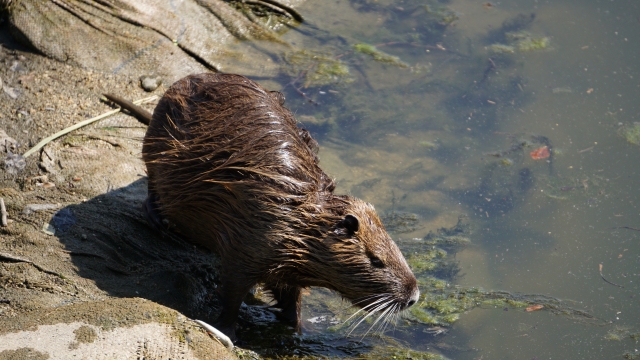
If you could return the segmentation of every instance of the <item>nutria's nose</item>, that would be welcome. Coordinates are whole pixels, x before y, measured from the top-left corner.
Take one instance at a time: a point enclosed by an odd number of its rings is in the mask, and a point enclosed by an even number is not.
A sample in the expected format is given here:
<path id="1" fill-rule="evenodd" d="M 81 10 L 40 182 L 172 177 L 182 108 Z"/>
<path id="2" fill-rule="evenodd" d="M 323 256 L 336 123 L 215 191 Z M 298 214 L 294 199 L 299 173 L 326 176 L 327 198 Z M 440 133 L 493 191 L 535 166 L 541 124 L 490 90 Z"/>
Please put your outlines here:
<path id="1" fill-rule="evenodd" d="M 413 292 L 406 306 L 408 308 L 415 304 L 419 299 L 420 292 L 418 288 L 416 287 Z"/>

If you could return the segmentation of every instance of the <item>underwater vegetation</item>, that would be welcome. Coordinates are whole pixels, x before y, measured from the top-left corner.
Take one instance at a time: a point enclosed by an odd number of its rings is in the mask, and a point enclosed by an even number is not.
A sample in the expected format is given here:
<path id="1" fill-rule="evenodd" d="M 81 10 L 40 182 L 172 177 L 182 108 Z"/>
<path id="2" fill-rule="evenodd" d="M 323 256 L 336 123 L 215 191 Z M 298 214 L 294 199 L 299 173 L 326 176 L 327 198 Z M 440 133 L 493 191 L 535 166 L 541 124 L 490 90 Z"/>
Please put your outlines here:
<path id="1" fill-rule="evenodd" d="M 396 66 L 402 68 L 408 68 L 409 65 L 401 61 L 399 57 L 390 55 L 383 52 L 379 50 L 374 46 L 369 44 L 361 43 L 353 45 L 353 49 L 357 52 L 371 56 L 374 60 L 383 63 Z"/>
<path id="2" fill-rule="evenodd" d="M 375 346 L 370 352 L 361 355 L 356 358 L 359 360 L 380 360 L 384 359 L 403 360 L 447 360 L 442 355 L 408 349 L 393 345 L 389 345 L 387 346 Z"/>
<path id="3" fill-rule="evenodd" d="M 385 213 L 380 217 L 387 231 L 398 234 L 401 233 L 407 233 L 412 232 L 418 229 L 417 224 L 419 219 L 416 214 L 408 213 L 406 212 L 390 211 Z"/>
<path id="4" fill-rule="evenodd" d="M 617 132 L 628 142 L 634 145 L 640 146 L 640 122 L 635 122 L 635 123 L 622 126 Z"/>
<path id="5" fill-rule="evenodd" d="M 507 44 L 499 43 L 494 43 L 489 47 L 492 52 L 505 54 L 518 52 L 528 52 L 548 49 L 550 41 L 548 37 L 540 36 L 535 36 L 526 31 L 521 31 L 517 32 L 510 32 L 505 34 L 505 37 Z"/>
<path id="6" fill-rule="evenodd" d="M 508 34 L 512 34 L 522 32 L 532 24 L 536 17 L 535 12 L 527 15 L 523 14 L 519 14 L 516 16 L 503 22 L 499 28 L 493 30 L 488 33 L 486 38 L 486 42 L 490 44 L 497 43 L 504 43 L 508 42 Z"/>
<path id="7" fill-rule="evenodd" d="M 336 58 L 330 51 L 324 52 L 313 50 L 298 50 L 285 54 L 284 60 L 287 65 L 285 69 L 288 75 L 294 78 L 302 78 L 303 88 L 328 85 L 333 84 L 347 84 L 353 81 L 349 68 L 346 63 L 341 60 Z"/>

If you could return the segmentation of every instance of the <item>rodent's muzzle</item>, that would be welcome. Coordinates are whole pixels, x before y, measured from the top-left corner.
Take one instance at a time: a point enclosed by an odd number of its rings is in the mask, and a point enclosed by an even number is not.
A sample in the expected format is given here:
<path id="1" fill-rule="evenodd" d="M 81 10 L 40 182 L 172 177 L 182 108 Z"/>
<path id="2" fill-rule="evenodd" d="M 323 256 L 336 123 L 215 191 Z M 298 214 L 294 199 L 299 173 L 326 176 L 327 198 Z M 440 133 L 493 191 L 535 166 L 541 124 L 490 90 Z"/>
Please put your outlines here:
<path id="1" fill-rule="evenodd" d="M 403 309 L 409 308 L 410 307 L 414 305 L 419 300 L 420 292 L 417 286 L 413 289 L 411 296 L 403 307 Z"/>

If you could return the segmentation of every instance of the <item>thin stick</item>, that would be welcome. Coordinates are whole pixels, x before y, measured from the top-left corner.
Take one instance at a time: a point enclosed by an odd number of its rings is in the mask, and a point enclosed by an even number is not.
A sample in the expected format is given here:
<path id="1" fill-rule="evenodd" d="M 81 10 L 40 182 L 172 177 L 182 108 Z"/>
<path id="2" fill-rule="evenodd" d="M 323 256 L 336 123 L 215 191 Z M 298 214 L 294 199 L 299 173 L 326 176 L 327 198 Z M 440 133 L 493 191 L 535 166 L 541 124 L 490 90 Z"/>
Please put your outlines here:
<path id="1" fill-rule="evenodd" d="M 102 119 L 117 113 L 121 111 L 121 109 L 117 109 L 107 112 L 95 117 L 81 122 L 60 131 L 44 139 L 22 155 L 26 158 L 39 150 L 47 144 L 52 141 L 68 133 Z M 137 105 L 154 100 L 158 97 L 155 95 L 150 97 L 134 101 L 133 103 Z"/>
<path id="2" fill-rule="evenodd" d="M 603 266 L 602 264 L 599 264 L 599 271 L 602 279 L 606 282 L 617 287 L 624 288 L 624 286 L 619 285 L 612 282 L 608 280 L 604 277 L 602 272 Z"/>
<path id="3" fill-rule="evenodd" d="M 5 227 L 8 225 L 7 214 L 8 216 L 5 205 L 4 200 L 3 198 L 0 198 L 0 206 L 1 220 L 1 224 L 4 228 Z"/>

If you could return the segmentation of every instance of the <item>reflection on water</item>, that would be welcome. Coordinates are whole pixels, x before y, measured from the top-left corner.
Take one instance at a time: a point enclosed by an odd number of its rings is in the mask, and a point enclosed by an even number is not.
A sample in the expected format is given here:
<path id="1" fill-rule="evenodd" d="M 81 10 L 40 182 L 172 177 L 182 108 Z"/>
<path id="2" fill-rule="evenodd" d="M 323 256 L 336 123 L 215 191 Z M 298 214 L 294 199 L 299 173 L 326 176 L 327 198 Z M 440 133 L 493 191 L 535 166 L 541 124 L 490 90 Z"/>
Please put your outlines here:
<path id="1" fill-rule="evenodd" d="M 594 326 L 546 311 L 528 312 L 508 306 L 481 306 L 462 315 L 451 329 L 398 321 L 397 327 L 371 343 L 383 347 L 399 341 L 413 349 L 438 353 L 458 359 L 624 358 L 640 358 L 637 341 L 640 330 L 640 201 L 640 148 L 625 135 L 640 122 L 639 86 L 640 72 L 640 3 L 616 1 L 522 1 L 494 4 L 468 0 L 432 1 L 428 7 L 420 0 L 393 1 L 339 0 L 307 3 L 301 10 L 308 22 L 284 36 L 299 48 L 285 57 L 288 75 L 266 81 L 283 88 L 290 108 L 320 142 L 322 167 L 339 182 L 338 192 L 351 193 L 372 203 L 394 223 L 392 236 L 401 244 L 440 228 L 454 227 L 460 215 L 465 215 L 472 231 L 467 235 L 471 242 L 456 253 L 457 274 L 449 286 L 545 295 L 563 299 L 566 306 L 594 315 L 606 325 Z M 316 289 L 305 300 L 305 319 L 330 319 L 334 309 L 347 306 L 334 295 Z M 536 161 L 531 152 L 546 145 L 549 154 Z M 312 334 L 332 327 L 306 323 Z M 603 277 L 624 287 L 614 286 L 602 280 L 598 265 L 602 264 Z M 341 351 L 343 357 L 355 352 Z"/>

